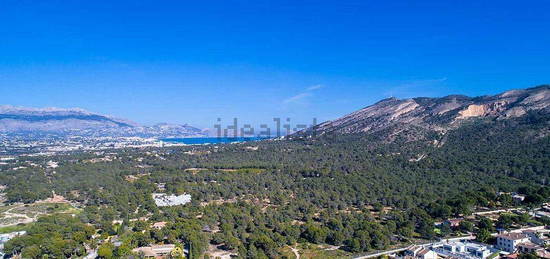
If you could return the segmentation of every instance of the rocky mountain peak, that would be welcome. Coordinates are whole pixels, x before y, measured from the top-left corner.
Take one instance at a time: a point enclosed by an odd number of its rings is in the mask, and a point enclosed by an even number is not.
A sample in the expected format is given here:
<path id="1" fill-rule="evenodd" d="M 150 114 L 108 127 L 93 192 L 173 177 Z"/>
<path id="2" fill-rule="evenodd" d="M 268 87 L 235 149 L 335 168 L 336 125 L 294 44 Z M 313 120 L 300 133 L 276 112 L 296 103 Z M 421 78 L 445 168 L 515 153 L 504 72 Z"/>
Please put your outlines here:
<path id="1" fill-rule="evenodd" d="M 351 133 L 374 132 L 396 126 L 404 128 L 417 127 L 433 130 L 445 130 L 457 126 L 464 121 L 474 118 L 482 118 L 505 119 L 522 116 L 531 111 L 550 112 L 550 85 L 543 85 L 532 88 L 507 91 L 493 96 L 469 97 L 461 95 L 451 95 L 439 98 L 420 97 L 409 99 L 386 98 L 372 105 L 344 116 L 335 120 L 324 122 L 307 131 L 316 130 L 317 133 L 323 134 L 331 132 L 340 133 Z"/>

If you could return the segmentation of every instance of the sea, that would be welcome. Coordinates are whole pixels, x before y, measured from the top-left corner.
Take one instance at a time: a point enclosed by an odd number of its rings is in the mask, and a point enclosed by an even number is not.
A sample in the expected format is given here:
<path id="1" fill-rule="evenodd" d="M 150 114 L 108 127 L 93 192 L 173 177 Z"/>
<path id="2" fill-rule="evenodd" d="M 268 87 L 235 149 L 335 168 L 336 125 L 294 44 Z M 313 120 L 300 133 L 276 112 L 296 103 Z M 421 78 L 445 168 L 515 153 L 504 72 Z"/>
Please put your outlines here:
<path id="1" fill-rule="evenodd" d="M 168 138 L 160 139 L 161 141 L 171 143 L 181 143 L 189 145 L 217 144 L 231 143 L 242 142 L 257 141 L 261 140 L 270 139 L 267 137 L 203 137 L 199 138 Z"/>

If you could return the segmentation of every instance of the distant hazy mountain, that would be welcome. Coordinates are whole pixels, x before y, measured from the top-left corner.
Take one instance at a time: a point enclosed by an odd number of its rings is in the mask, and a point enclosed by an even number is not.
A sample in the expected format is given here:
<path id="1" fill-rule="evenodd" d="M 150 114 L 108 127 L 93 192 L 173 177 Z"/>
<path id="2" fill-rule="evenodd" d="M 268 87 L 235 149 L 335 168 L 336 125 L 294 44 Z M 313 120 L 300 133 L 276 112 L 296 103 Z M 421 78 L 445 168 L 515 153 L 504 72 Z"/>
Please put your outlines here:
<path id="1" fill-rule="evenodd" d="M 503 120 L 520 117 L 530 112 L 550 113 L 550 85 L 544 85 L 527 89 L 513 90 L 492 96 L 470 97 L 459 95 L 452 95 L 440 98 L 429 98 L 423 97 L 408 99 L 389 98 L 335 120 L 325 122 L 297 135 L 311 134 L 313 129 L 319 135 L 330 133 L 338 133 L 342 134 L 353 133 L 373 133 L 383 131 L 387 137 L 405 131 L 419 131 L 426 130 L 430 132 L 445 132 L 450 129 L 457 128 L 464 122 L 476 119 Z"/>
<path id="2" fill-rule="evenodd" d="M 94 113 L 81 109 L 75 108 L 71 109 L 49 108 L 32 108 L 8 106 L 0 106 L 0 132 L 7 133 L 36 132 L 82 135 L 117 136 L 167 137 L 176 137 L 205 136 L 206 134 L 199 129 L 188 125 L 163 124 L 159 124 L 152 126 L 143 126 L 131 121 Z"/>

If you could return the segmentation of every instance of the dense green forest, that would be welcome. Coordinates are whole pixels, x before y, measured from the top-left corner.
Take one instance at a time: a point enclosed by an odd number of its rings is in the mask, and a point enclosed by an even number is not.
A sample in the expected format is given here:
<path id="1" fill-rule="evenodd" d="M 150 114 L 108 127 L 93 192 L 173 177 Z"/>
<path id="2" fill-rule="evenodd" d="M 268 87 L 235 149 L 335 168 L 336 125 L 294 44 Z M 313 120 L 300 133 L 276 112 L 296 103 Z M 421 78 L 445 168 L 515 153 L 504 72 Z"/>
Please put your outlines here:
<path id="1" fill-rule="evenodd" d="M 532 113 L 519 119 L 501 120 L 472 120 L 458 128 L 444 132 L 431 132 L 412 129 L 388 141 L 389 131 L 373 134 L 325 135 L 314 138 L 298 137 L 291 140 L 272 140 L 236 144 L 117 150 L 108 151 L 111 161 L 95 161 L 106 154 L 80 153 L 50 157 L 28 157 L 30 161 L 43 164 L 49 160 L 60 161 L 59 168 L 29 168 L 18 170 L 4 170 L 0 177 L 8 202 L 32 202 L 49 197 L 52 191 L 80 204 L 85 208 L 74 220 L 63 223 L 47 217 L 36 223 L 28 235 L 14 239 L 6 245 L 8 253 L 45 253 L 53 256 L 79 254 L 83 243 L 88 242 L 90 246 L 102 246 L 101 251 L 112 251 L 112 257 L 125 257 L 133 247 L 157 243 L 191 244 L 191 255 L 200 255 L 211 242 L 236 251 L 241 258 L 279 258 L 281 247 L 301 242 L 336 245 L 349 252 L 366 252 L 418 238 L 431 239 L 447 233 L 434 233 L 434 222 L 470 214 L 477 209 L 518 205 L 507 195 L 498 196 L 496 192 L 518 192 L 526 195 L 525 206 L 536 206 L 550 199 L 550 124 L 549 115 Z M 159 209 L 154 203 L 151 193 L 161 191 L 178 194 L 190 193 L 193 201 L 186 205 Z M 108 247 L 89 239 L 94 228 L 104 237 L 115 234 L 124 242 L 122 247 Z M 46 238 L 67 247 L 64 252 L 39 246 L 37 234 L 46 228 L 55 233 Z M 168 221 L 168 227 L 157 230 L 133 220 L 146 215 L 152 221 Z M 475 231 L 488 231 L 488 227 L 475 226 Z M 116 218 L 124 221 L 119 225 L 111 224 Z M 53 224 L 61 224 L 59 229 L 47 228 Z M 474 227 L 466 224 L 462 228 L 474 231 Z M 165 190 L 158 190 L 163 183 Z"/>

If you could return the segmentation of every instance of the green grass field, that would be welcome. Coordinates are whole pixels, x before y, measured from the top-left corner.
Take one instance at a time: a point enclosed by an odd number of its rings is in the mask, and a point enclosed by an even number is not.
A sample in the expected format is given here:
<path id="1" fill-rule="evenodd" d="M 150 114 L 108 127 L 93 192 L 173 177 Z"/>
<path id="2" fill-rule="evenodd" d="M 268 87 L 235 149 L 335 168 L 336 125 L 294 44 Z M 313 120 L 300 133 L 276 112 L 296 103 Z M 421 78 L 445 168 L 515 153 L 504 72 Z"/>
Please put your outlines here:
<path id="1" fill-rule="evenodd" d="M 351 253 L 346 252 L 341 250 L 331 250 L 319 245 L 311 244 L 299 244 L 297 247 L 301 259 L 324 259 L 328 258 L 343 259 L 351 258 Z M 284 258 L 292 259 L 296 259 L 295 255 L 291 248 L 287 246 L 288 247 L 282 247 L 280 251 Z"/>
<path id="2" fill-rule="evenodd" d="M 30 226 L 33 223 L 28 223 L 30 224 L 20 224 L 11 226 L 3 227 L 0 228 L 0 234 L 9 233 L 19 231 L 27 230 Z"/>
<path id="3" fill-rule="evenodd" d="M 46 215 L 56 213 L 65 213 L 76 214 L 80 212 L 80 210 L 67 203 L 35 203 L 31 204 L 17 205 L 0 206 L 0 227 L 2 233 L 6 233 L 20 230 L 20 229 L 24 228 L 23 223 L 28 223 L 33 220 L 42 215 Z"/>
<path id="4" fill-rule="evenodd" d="M 11 213 L 24 214 L 32 218 L 40 214 L 50 214 L 54 213 L 65 212 L 74 209 L 70 204 L 62 203 L 36 203 L 32 204 L 28 204 L 15 208 L 10 211 Z"/>

